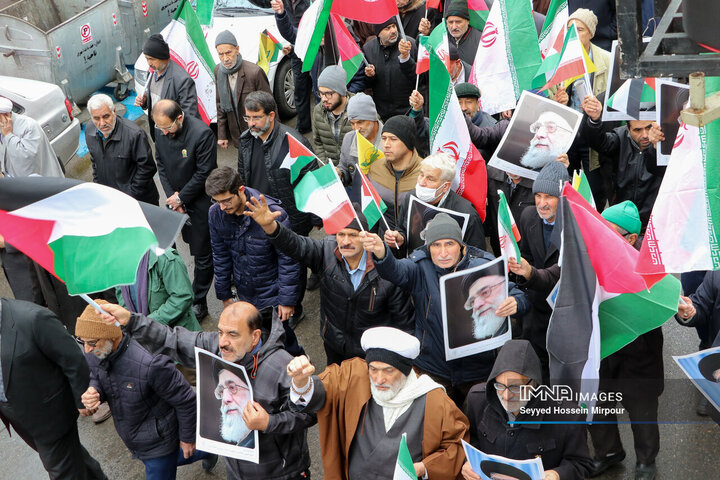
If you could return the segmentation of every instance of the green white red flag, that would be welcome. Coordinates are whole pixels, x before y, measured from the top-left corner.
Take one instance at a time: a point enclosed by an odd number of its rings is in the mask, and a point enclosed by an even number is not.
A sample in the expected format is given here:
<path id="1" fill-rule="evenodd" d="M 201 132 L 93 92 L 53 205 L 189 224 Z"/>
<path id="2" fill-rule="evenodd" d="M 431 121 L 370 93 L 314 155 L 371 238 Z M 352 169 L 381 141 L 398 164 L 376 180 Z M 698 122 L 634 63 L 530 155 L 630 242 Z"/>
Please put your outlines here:
<path id="1" fill-rule="evenodd" d="M 521 238 L 520 233 L 508 204 L 504 191 L 498 190 L 499 197 L 500 197 L 498 209 L 498 231 L 499 241 L 503 256 L 507 259 L 514 258 L 519 263 L 521 258 L 518 243 Z"/>
<path id="2" fill-rule="evenodd" d="M 303 212 L 312 213 L 323 219 L 324 228 L 327 234 L 334 234 L 348 225 L 356 215 L 344 187 L 338 178 L 331 162 L 319 168 L 306 173 L 293 190 L 297 208 Z"/>
<path id="3" fill-rule="evenodd" d="M 287 133 L 288 145 L 289 149 L 287 154 L 279 168 L 285 168 L 290 170 L 291 174 L 291 182 L 294 183 L 300 174 L 303 168 L 312 162 L 317 157 L 300 142 L 289 133 Z"/>
<path id="4" fill-rule="evenodd" d="M 430 56 L 429 51 L 427 46 L 429 42 L 429 37 L 427 36 L 420 35 L 418 39 L 418 55 L 416 63 L 416 74 L 419 75 L 429 70 L 430 60 Z"/>
<path id="5" fill-rule="evenodd" d="M 412 458 L 407 445 L 406 433 L 403 433 L 400 443 L 395 467 L 393 476 L 393 480 L 416 480 L 417 476 Z"/>
<path id="6" fill-rule="evenodd" d="M 568 4 L 567 0 L 552 0 L 549 6 L 543 27 L 539 37 L 540 50 L 542 58 L 545 59 L 553 55 L 560 55 L 567 29 L 569 14 Z"/>
<path id="7" fill-rule="evenodd" d="M 379 24 L 383 23 L 391 17 L 399 14 L 398 8 L 395 0 L 333 0 L 332 12 L 340 16 L 351 19 L 373 24 Z"/>
<path id="8" fill-rule="evenodd" d="M 203 121 L 208 125 L 217 116 L 215 92 L 215 79 L 213 71 L 215 64 L 209 49 L 199 20 L 189 1 L 183 0 L 176 10 L 173 20 L 160 32 L 169 46 L 171 60 L 185 70 L 195 82 L 199 112 Z"/>
<path id="9" fill-rule="evenodd" d="M 364 173 L 363 173 L 358 165 L 356 172 L 356 174 L 360 176 L 361 184 L 361 193 L 360 191 L 361 207 L 362 211 L 368 223 L 368 226 L 371 230 L 377 222 L 382 218 L 383 214 L 388 208 L 372 184 Z"/>
<path id="10" fill-rule="evenodd" d="M 522 91 L 532 89 L 534 76 L 541 63 L 541 59 L 536 27 L 532 15 L 531 2 L 524 0 L 495 0 L 490 10 L 475 57 L 469 81 L 477 86 L 482 92 L 483 111 L 489 114 L 494 114 L 515 108 Z"/>
<path id="11" fill-rule="evenodd" d="M 333 5 L 333 0 L 316 0 L 307 9 L 303 15 L 298 26 L 296 40 L 294 47 L 294 51 L 299 58 L 303 60 L 302 67 L 302 71 L 305 72 L 311 70 L 317 56 L 329 18 L 331 8 Z"/>
<path id="12" fill-rule="evenodd" d="M 599 375 L 600 360 L 617 351 L 643 334 L 660 326 L 676 312 L 680 293 L 680 283 L 674 276 L 666 275 L 648 291 L 644 278 L 633 271 L 639 252 L 614 230 L 583 197 L 566 182 L 560 202 L 559 217 L 562 230 L 561 269 L 558 291 L 547 334 L 547 350 L 549 354 L 551 382 L 569 385 L 576 392 L 592 394 L 597 392 Z"/>
<path id="13" fill-rule="evenodd" d="M 468 4 L 469 22 L 470 26 L 482 32 L 483 30 L 489 14 L 489 9 L 485 1 L 486 0 L 468 0 Z"/>
<path id="14" fill-rule="evenodd" d="M 449 70 L 451 63 L 449 51 L 449 44 L 447 30 L 444 19 L 440 24 L 435 27 L 428 38 L 426 45 L 428 52 L 431 50 L 440 58 L 445 66 Z M 429 55 L 428 53 L 428 70 L 429 68 Z"/>
<path id="15" fill-rule="evenodd" d="M 337 45 L 339 56 L 339 60 L 341 65 L 346 72 L 346 83 L 349 83 L 358 70 L 363 60 L 363 55 L 359 47 L 352 37 L 342 19 L 337 14 L 331 13 L 330 17 L 333 28 L 335 41 Z"/>
<path id="16" fill-rule="evenodd" d="M 430 140 L 431 152 L 441 151 L 450 155 L 456 161 L 456 175 L 451 187 L 460 195 L 471 202 L 476 209 L 480 217 L 484 222 L 485 216 L 487 181 L 485 162 L 480 154 L 473 144 L 448 71 L 441 59 L 430 46 L 429 96 L 430 100 L 429 110 L 430 116 Z"/>
<path id="17" fill-rule="evenodd" d="M 534 85 L 542 91 L 550 87 L 582 76 L 596 71 L 596 67 L 592 62 L 579 39 L 575 26 L 573 23 L 568 29 L 560 55 L 552 55 L 544 60 L 537 71 Z"/>
<path id="18" fill-rule="evenodd" d="M 66 284 L 69 293 L 74 295 L 98 292 L 117 286 L 135 283 L 137 268 L 142 257 L 150 248 L 160 253 L 172 243 L 188 217 L 170 210 L 139 202 L 118 190 L 98 184 L 63 178 L 37 177 L 0 179 L 0 234 L 8 242 Z"/>
<path id="19" fill-rule="evenodd" d="M 683 124 L 679 128 L 670 159 L 651 213 L 635 271 L 641 274 L 677 273 L 699 270 L 715 270 L 720 269 L 720 188 L 720 132 L 718 122 L 711 122 L 707 126 L 699 127 Z"/>

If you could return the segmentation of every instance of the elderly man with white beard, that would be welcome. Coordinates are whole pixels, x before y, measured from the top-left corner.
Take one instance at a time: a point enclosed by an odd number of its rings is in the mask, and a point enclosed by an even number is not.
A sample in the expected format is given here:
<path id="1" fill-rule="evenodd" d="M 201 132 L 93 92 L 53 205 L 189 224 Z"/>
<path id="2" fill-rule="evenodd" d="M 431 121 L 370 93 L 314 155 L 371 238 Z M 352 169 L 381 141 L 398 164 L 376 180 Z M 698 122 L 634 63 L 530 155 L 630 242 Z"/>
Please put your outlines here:
<path id="1" fill-rule="evenodd" d="M 443 388 L 426 375 L 417 375 L 411 367 L 420 350 L 420 343 L 414 336 L 390 327 L 376 327 L 365 331 L 360 342 L 365 352 L 365 359 L 356 358 L 344 361 L 341 365 L 331 365 L 318 376 L 313 376 L 314 367 L 305 356 L 297 357 L 288 364 L 287 373 L 292 378 L 290 399 L 304 411 L 316 411 L 318 415 L 324 472 L 327 479 L 392 479 L 402 433 L 407 433 L 407 443 L 417 476 L 425 478 L 457 478 L 464 458 L 461 439 L 467 440 L 467 419 L 444 392 Z"/>
<path id="2" fill-rule="evenodd" d="M 536 170 L 539 170 L 549 163 L 567 152 L 571 145 L 574 139 L 573 130 L 569 123 L 560 115 L 554 112 L 543 112 L 534 123 L 530 125 L 530 130 L 534 135 L 526 152 L 520 160 L 522 166 Z"/>

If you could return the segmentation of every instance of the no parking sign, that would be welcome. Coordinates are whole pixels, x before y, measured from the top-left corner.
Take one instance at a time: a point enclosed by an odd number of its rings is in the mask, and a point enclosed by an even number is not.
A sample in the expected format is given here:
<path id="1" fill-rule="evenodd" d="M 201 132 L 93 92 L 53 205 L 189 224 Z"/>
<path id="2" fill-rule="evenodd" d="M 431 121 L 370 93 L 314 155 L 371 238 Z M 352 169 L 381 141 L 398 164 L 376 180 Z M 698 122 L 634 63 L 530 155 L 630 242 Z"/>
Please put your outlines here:
<path id="1" fill-rule="evenodd" d="M 83 26 L 82 24 L 80 31 L 82 42 L 84 44 L 89 42 L 92 40 L 91 29 L 89 24 L 84 24 Z"/>

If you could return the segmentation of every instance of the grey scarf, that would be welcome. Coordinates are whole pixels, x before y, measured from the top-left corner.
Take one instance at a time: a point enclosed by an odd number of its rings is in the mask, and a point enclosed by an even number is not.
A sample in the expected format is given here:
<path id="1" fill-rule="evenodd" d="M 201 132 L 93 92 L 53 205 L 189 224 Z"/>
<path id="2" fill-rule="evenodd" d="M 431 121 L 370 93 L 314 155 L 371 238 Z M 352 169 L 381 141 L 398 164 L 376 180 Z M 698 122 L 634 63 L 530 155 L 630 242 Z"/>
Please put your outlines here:
<path id="1" fill-rule="evenodd" d="M 242 57 L 239 53 L 238 55 L 236 63 L 232 68 L 228 69 L 221 63 L 219 64 L 218 75 L 218 83 L 217 87 L 219 91 L 219 95 L 221 108 L 224 112 L 229 112 L 233 111 L 233 100 L 231 99 L 229 94 L 232 90 L 232 88 L 225 88 L 225 84 L 229 86 L 228 80 L 228 76 L 237 72 L 242 65 Z"/>

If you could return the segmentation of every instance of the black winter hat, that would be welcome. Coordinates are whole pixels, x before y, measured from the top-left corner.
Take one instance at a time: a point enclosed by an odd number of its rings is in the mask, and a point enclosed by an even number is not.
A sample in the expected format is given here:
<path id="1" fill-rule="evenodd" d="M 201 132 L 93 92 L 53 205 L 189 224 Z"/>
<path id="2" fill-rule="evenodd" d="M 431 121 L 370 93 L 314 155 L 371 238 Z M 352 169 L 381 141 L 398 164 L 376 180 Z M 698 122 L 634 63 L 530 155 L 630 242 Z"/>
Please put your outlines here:
<path id="1" fill-rule="evenodd" d="M 388 119 L 383 126 L 383 133 L 391 133 L 397 136 L 406 146 L 410 150 L 415 149 L 416 145 L 415 123 L 414 120 L 407 116 L 401 115 L 397 115 Z"/>
<path id="2" fill-rule="evenodd" d="M 160 34 L 153 34 L 148 38 L 143 47 L 143 53 L 149 56 L 162 60 L 166 60 L 170 58 L 168 45 Z"/>

